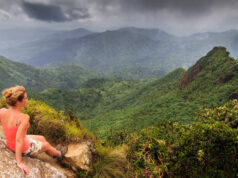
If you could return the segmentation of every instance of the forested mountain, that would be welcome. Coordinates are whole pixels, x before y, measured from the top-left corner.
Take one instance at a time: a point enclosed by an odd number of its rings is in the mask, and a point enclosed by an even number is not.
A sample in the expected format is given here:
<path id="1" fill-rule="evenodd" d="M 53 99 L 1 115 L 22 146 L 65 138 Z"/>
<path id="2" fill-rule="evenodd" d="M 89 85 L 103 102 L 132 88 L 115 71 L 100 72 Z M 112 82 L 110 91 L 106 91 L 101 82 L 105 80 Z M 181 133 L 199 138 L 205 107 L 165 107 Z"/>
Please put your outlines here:
<path id="1" fill-rule="evenodd" d="M 63 40 L 72 39 L 79 38 L 95 33 L 93 32 L 92 32 L 86 29 L 82 28 L 78 28 L 73 30 L 69 30 L 59 31 L 54 33 L 50 35 L 48 35 L 45 37 L 43 38 L 50 40 Z"/>
<path id="2" fill-rule="evenodd" d="M 191 67 L 186 71 L 183 69 L 177 69 L 163 77 L 159 79 L 145 82 L 132 80 L 128 80 L 116 79 L 118 80 L 93 79 L 88 81 L 88 85 L 85 84 L 81 89 L 64 91 L 58 90 L 47 90 L 39 94 L 32 94 L 33 98 L 42 100 L 56 108 L 70 110 L 77 115 L 81 117 L 82 121 L 87 127 L 98 135 L 104 137 L 108 135 L 112 130 L 112 132 L 123 129 L 140 129 L 154 124 L 161 120 L 169 120 L 178 121 L 184 123 L 190 123 L 194 118 L 195 112 L 202 108 L 222 105 L 230 99 L 237 97 L 238 93 L 237 89 L 238 85 L 238 62 L 229 56 L 229 54 L 224 47 L 216 47 L 206 54 L 207 55 L 199 59 L 196 64 Z M 60 97 L 60 101 L 56 99 Z"/>
<path id="3" fill-rule="evenodd" d="M 161 56 L 161 60 L 168 57 L 165 56 L 169 54 L 169 50 L 166 46 L 171 46 L 169 45 L 168 36 L 158 30 L 140 30 L 133 28 L 127 28 L 114 31 L 108 31 L 101 33 L 97 33 L 90 35 L 77 39 L 68 40 L 63 43 L 58 47 L 54 49 L 50 49 L 33 57 L 26 62 L 32 65 L 37 65 L 42 66 L 51 64 L 52 65 L 59 62 L 65 62 L 69 61 L 74 62 L 87 67 L 101 71 L 111 72 L 116 69 L 116 70 L 121 69 L 128 67 L 132 67 L 141 66 L 148 67 L 152 68 L 152 65 L 156 70 L 161 69 L 162 71 L 166 71 L 165 66 L 157 67 L 157 64 L 155 67 L 155 62 L 161 62 L 158 56 Z M 47 64 L 43 61 L 47 59 Z M 157 53 L 161 50 L 160 54 Z"/>
<path id="4" fill-rule="evenodd" d="M 91 78 L 95 78 L 101 75 L 81 67 L 74 64 L 66 64 L 60 67 L 51 68 L 45 69 L 33 67 L 22 63 L 12 61 L 0 56 L 0 88 L 1 90 L 8 87 L 18 85 L 24 85 L 28 91 L 41 91 L 48 88 L 57 88 L 62 90 L 69 89 L 79 88 L 85 82 Z"/>
<path id="5" fill-rule="evenodd" d="M 69 62 L 76 63 L 83 67 L 87 67 L 101 72 L 119 75 L 123 77 L 134 78 L 145 78 L 149 76 L 159 77 L 179 67 L 187 68 L 196 62 L 197 59 L 215 46 L 226 46 L 234 57 L 238 57 L 238 48 L 237 44 L 238 38 L 238 30 L 233 30 L 216 33 L 211 32 L 201 33 L 183 37 L 177 37 L 167 33 L 158 29 L 143 29 L 131 27 L 121 29 L 95 33 L 90 32 L 85 29 L 79 29 L 67 32 L 60 32 L 49 36 L 43 40 L 38 40 L 16 47 L 1 51 L 3 55 L 11 59 L 23 61 L 22 62 L 37 66 L 52 66 Z M 147 74 L 149 70 L 151 73 L 146 76 L 142 75 L 145 71 Z"/>
<path id="6" fill-rule="evenodd" d="M 7 34 L 7 31 L 2 33 L 0 30 L 0 39 L 2 39 L 0 43 L 5 44 L 5 47 L 4 45 L 0 46 L 0 54 L 10 59 L 12 59 L 18 61 L 24 62 L 40 53 L 47 51 L 51 49 L 54 49 L 62 45 L 62 43 L 66 42 L 68 40 L 73 39 L 77 39 L 88 35 L 94 33 L 83 28 L 79 28 L 79 29 L 63 31 L 57 31 L 53 30 L 49 31 L 46 30 L 42 32 L 38 30 L 36 31 L 30 29 L 24 32 L 25 31 L 20 29 L 18 33 L 16 30 L 12 32 L 13 34 L 5 35 L 5 33 Z M 41 58 L 41 62 L 43 63 L 47 63 L 50 59 Z M 16 34 L 20 33 L 18 36 Z M 17 36 L 17 38 L 13 37 Z M 11 36 L 12 35 L 12 37 L 8 37 Z"/>

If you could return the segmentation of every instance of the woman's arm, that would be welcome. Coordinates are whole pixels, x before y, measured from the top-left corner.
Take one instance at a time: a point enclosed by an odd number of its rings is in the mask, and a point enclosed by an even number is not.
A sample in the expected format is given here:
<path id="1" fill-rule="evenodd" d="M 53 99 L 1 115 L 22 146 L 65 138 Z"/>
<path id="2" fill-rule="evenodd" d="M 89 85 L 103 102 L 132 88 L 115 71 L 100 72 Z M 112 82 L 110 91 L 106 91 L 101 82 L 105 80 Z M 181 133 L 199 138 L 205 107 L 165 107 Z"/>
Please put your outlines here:
<path id="1" fill-rule="evenodd" d="M 2 112 L 3 109 L 0 109 L 0 124 L 1 124 Z"/>
<path id="2" fill-rule="evenodd" d="M 6 108 L 1 108 L 0 111 L 0 124 L 1 122 L 2 114 L 5 109 Z"/>
<path id="3" fill-rule="evenodd" d="M 18 167 L 20 167 L 24 173 L 25 170 L 25 173 L 29 174 L 29 170 L 26 165 L 25 166 L 23 162 L 22 161 L 22 151 L 23 143 L 26 131 L 27 131 L 29 120 L 29 116 L 24 114 L 24 115 L 21 119 L 21 121 L 18 127 L 17 133 L 16 136 L 16 158 Z"/>

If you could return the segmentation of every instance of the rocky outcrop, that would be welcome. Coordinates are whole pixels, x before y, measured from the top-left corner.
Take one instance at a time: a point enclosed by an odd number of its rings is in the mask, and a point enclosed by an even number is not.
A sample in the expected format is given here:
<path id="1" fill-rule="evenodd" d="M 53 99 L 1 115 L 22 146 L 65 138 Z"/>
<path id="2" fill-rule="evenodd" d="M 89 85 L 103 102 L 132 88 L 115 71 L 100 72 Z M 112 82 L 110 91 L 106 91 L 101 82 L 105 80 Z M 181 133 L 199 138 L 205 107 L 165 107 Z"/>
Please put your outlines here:
<path id="1" fill-rule="evenodd" d="M 66 178 L 66 174 L 65 176 L 64 173 L 57 169 L 53 167 L 48 163 L 41 161 L 40 160 L 36 158 L 24 157 L 23 158 L 24 163 L 29 167 L 30 173 L 29 175 L 24 175 L 21 171 L 16 165 L 15 156 L 15 154 L 6 147 L 4 138 L 0 137 L 0 177 L 4 177 L 9 178 L 7 177 L 16 178 L 26 177 L 33 178 L 50 178 L 48 177 L 55 178 Z"/>
<path id="2" fill-rule="evenodd" d="M 68 151 L 64 158 L 62 162 L 65 166 L 69 167 L 73 170 L 75 171 L 82 170 L 89 170 L 90 165 L 92 161 L 92 157 L 93 147 L 91 142 L 89 141 L 85 141 L 87 142 L 84 142 L 76 144 L 72 144 L 68 145 Z"/>
<path id="3" fill-rule="evenodd" d="M 93 145 L 91 141 L 85 141 L 81 143 L 72 144 L 68 145 L 68 151 L 61 163 L 65 167 L 61 167 L 56 160 L 49 156 L 44 153 L 38 155 L 34 158 L 27 157 L 23 157 L 23 160 L 30 170 L 30 174 L 25 177 L 35 177 L 39 178 L 50 177 L 58 177 L 56 178 L 65 177 L 76 177 L 75 172 L 80 170 L 84 170 L 89 171 L 90 166 L 92 161 Z M 3 131 L 1 125 L 0 128 L 0 177 L 24 177 L 25 175 L 21 173 L 21 171 L 16 165 L 15 154 L 6 147 Z"/>
<path id="4" fill-rule="evenodd" d="M 216 77 L 216 84 L 224 83 L 227 82 L 233 78 L 234 76 L 233 71 L 237 71 L 238 67 L 237 62 L 236 64 L 235 60 L 230 57 L 229 58 L 229 53 L 226 49 L 225 47 L 220 46 L 216 47 L 215 47 L 210 51 L 205 55 L 207 56 L 202 57 L 198 60 L 196 64 L 189 68 L 183 77 L 180 82 L 179 88 L 181 89 L 185 88 L 188 84 L 195 80 L 200 72 L 203 71 L 202 75 L 206 75 L 208 72 L 210 76 L 211 75 Z M 229 65 L 229 71 L 230 72 L 226 71 L 227 67 L 222 67 L 227 65 Z M 233 64 L 235 66 L 232 68 Z M 209 76 L 206 77 L 210 78 Z"/>
<path id="5" fill-rule="evenodd" d="M 24 157 L 23 158 L 30 170 L 31 171 L 30 175 L 25 176 L 28 177 L 36 177 L 38 178 L 45 177 L 49 178 L 47 176 L 60 178 L 61 177 L 68 177 L 72 178 L 77 176 L 75 174 L 72 170 L 64 168 L 58 164 L 57 160 L 51 157 L 44 153 L 37 155 L 37 157 L 36 158 Z M 24 177 L 25 175 L 21 173 L 21 170 L 16 166 L 15 161 L 15 154 L 6 147 L 5 142 L 4 134 L 1 125 L 0 126 L 0 178 L 4 177 L 8 178 L 9 177 Z"/>
<path id="6" fill-rule="evenodd" d="M 191 81 L 193 81 L 201 70 L 201 68 L 199 64 L 194 65 L 192 68 L 190 68 L 183 77 L 180 82 L 179 88 L 182 89 L 188 85 Z"/>

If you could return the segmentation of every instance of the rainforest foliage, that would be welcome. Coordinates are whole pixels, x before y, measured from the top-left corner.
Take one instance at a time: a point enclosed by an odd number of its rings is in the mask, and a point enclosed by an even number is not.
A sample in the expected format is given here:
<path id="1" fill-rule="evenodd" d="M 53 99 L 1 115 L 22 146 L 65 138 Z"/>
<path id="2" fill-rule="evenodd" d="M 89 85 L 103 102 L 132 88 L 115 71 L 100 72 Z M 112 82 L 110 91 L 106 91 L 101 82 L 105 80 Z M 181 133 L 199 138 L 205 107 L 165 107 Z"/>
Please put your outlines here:
<path id="1" fill-rule="evenodd" d="M 205 109 L 200 110 L 193 123 L 189 125 L 183 125 L 179 123 L 167 120 L 163 121 L 160 121 L 153 126 L 131 134 L 129 135 L 122 131 L 113 134 L 109 136 L 105 144 L 113 147 L 125 144 L 128 146 L 127 158 L 130 163 L 130 168 L 134 175 L 138 177 L 237 177 L 238 173 L 238 112 L 238 104 L 237 100 L 233 100 L 222 106 Z"/>
<path id="2" fill-rule="evenodd" d="M 167 120 L 176 121 L 185 124 L 191 123 L 194 119 L 196 112 L 203 108 L 209 108 L 215 106 L 221 106 L 230 100 L 238 97 L 237 86 L 238 88 L 238 62 L 230 56 L 224 47 L 216 47 L 208 53 L 208 54 L 197 61 L 197 63 L 186 71 L 180 68 L 173 71 L 161 78 L 157 79 L 136 80 L 134 79 L 125 79 L 117 77 L 93 78 L 87 81 L 78 89 L 67 90 L 53 89 L 47 89 L 39 93 L 31 93 L 30 96 L 38 100 L 42 100 L 54 108 L 68 112 L 72 112 L 82 120 L 82 124 L 94 132 L 98 137 L 105 138 L 112 132 L 116 132 L 124 129 L 130 132 L 151 126 L 161 120 Z"/>
<path id="3" fill-rule="evenodd" d="M 12 61 L 0 56 L 0 89 L 2 90 L 5 88 L 10 87 L 16 85 L 23 85 L 29 91 L 35 91 L 39 92 L 45 89 L 52 88 L 58 88 L 64 90 L 78 88 L 86 81 L 91 78 L 95 78 L 96 76 L 100 76 L 100 74 L 91 71 L 74 64 L 67 64 L 53 68 L 38 68 L 22 63 Z"/>

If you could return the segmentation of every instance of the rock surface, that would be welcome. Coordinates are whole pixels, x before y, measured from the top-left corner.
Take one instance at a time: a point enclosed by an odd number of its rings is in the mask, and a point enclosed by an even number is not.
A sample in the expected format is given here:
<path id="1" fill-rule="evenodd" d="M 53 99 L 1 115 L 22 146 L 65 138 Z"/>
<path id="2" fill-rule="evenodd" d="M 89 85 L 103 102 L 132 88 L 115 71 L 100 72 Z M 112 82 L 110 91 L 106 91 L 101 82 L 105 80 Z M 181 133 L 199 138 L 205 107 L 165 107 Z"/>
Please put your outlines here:
<path id="1" fill-rule="evenodd" d="M 188 71 L 183 77 L 180 82 L 179 88 L 182 89 L 184 88 L 191 82 L 195 79 L 199 72 L 201 72 L 202 69 L 200 65 L 199 64 L 195 64 L 195 65 L 191 67 Z"/>
<path id="2" fill-rule="evenodd" d="M 15 156 L 15 154 L 6 147 L 5 139 L 4 138 L 4 134 L 1 125 L 0 126 L 0 177 L 2 178 L 6 177 L 7 178 L 11 177 L 12 178 L 18 177 L 17 178 L 25 177 L 34 178 L 49 178 L 47 177 L 55 178 L 76 177 L 76 176 L 73 171 L 63 168 L 57 163 L 56 159 L 54 159 L 47 155 L 43 153 L 38 155 L 37 158 L 23 157 L 23 160 L 30 170 L 30 174 L 28 175 L 24 175 L 21 171 L 16 165 Z"/>
<path id="3" fill-rule="evenodd" d="M 5 140 L 1 136 L 0 141 L 0 174 L 1 178 L 7 177 L 16 178 L 26 177 L 37 178 L 49 178 L 47 177 L 56 178 L 66 178 L 66 176 L 60 171 L 49 164 L 45 162 L 43 162 L 36 158 L 24 157 L 23 158 L 24 163 L 27 165 L 30 170 L 30 174 L 28 175 L 24 175 L 21 171 L 16 165 L 16 163 L 15 154 L 7 148 L 5 144 Z"/>
<path id="4" fill-rule="evenodd" d="M 63 160 L 63 164 L 75 171 L 80 170 L 89 170 L 90 165 L 92 160 L 92 143 L 89 141 L 85 142 L 84 142 L 76 144 L 72 144 L 68 145 L 68 151 Z"/>
<path id="5" fill-rule="evenodd" d="M 73 144 L 68 145 L 68 151 L 65 157 L 62 161 L 62 164 L 71 169 L 67 169 L 60 166 L 56 160 L 49 156 L 44 153 L 40 154 L 35 158 L 23 157 L 23 160 L 30 170 L 30 175 L 25 176 L 21 171 L 16 165 L 15 154 L 6 147 L 4 135 L 1 125 L 0 128 L 0 177 L 31 177 L 42 178 L 49 177 L 53 178 L 70 177 L 76 177 L 75 172 L 79 170 L 89 170 L 90 165 L 92 161 L 93 144 L 89 140 L 81 143 Z"/>

